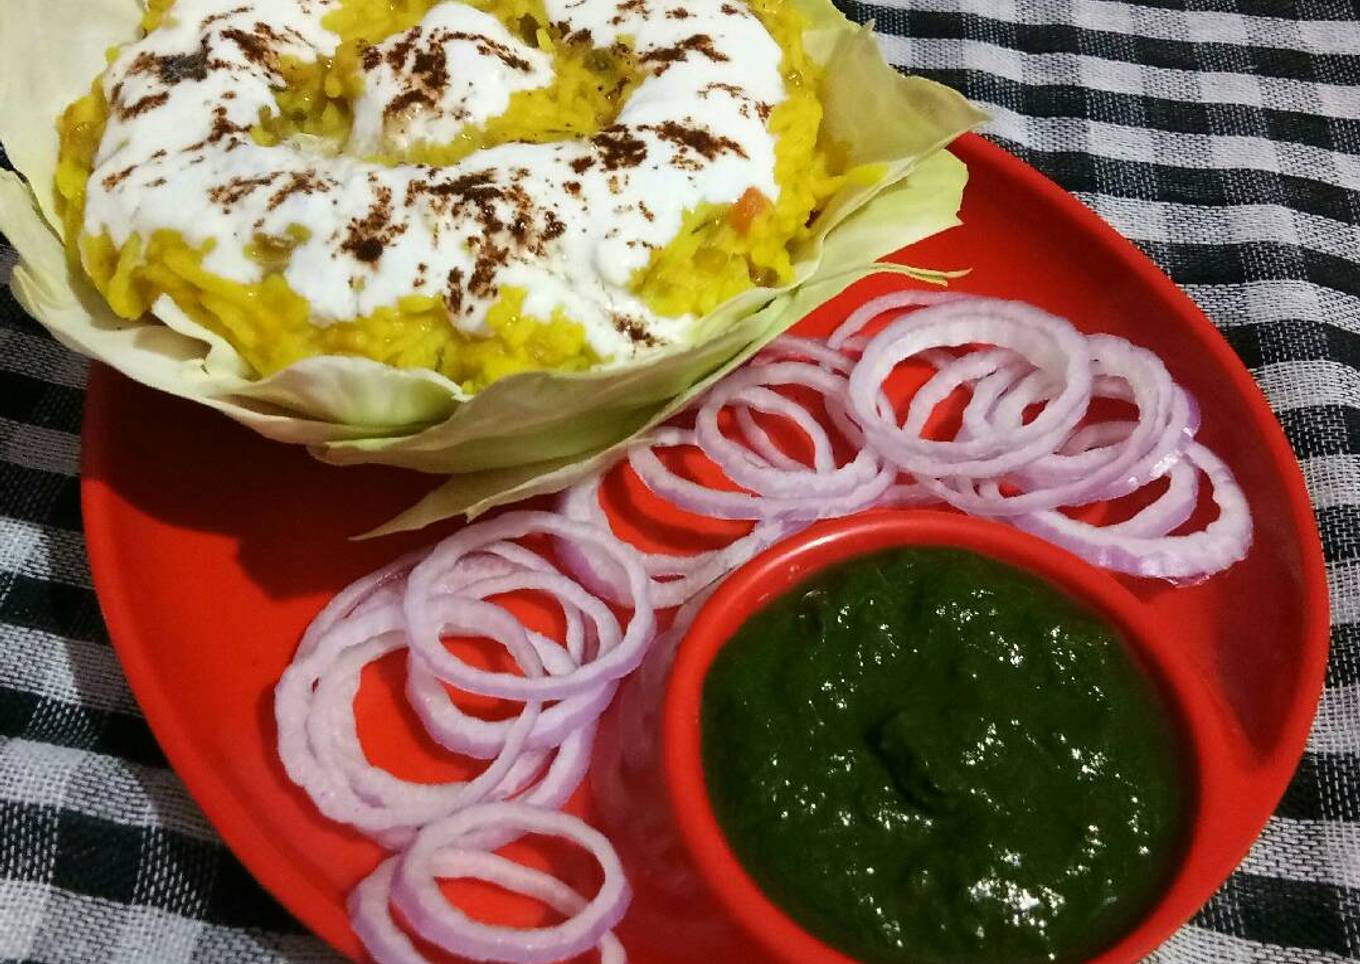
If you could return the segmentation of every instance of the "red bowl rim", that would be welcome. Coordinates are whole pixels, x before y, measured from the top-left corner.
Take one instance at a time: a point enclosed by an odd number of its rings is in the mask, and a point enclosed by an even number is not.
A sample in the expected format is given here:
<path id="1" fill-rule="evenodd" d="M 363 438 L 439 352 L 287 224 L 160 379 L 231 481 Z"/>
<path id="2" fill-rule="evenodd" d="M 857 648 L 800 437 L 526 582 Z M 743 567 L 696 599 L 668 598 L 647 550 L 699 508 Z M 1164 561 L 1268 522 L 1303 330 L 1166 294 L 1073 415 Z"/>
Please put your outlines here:
<path id="1" fill-rule="evenodd" d="M 700 708 L 704 677 L 720 649 L 749 616 L 824 568 L 883 549 L 919 546 L 957 547 L 975 552 L 1032 573 L 1107 620 L 1120 633 L 1134 658 L 1154 680 L 1173 723 L 1185 738 L 1184 759 L 1188 803 L 1182 856 L 1161 897 L 1133 929 L 1092 960 L 1105 962 L 1137 960 L 1152 950 L 1195 912 L 1218 882 L 1216 853 L 1206 837 L 1214 805 L 1233 792 L 1233 737 L 1201 674 L 1176 641 L 1157 631 L 1144 605 L 1112 575 L 1047 542 L 999 523 L 938 510 L 880 510 L 823 522 L 761 554 L 729 576 L 699 612 L 676 656 L 663 711 L 663 769 L 675 822 L 692 861 L 720 903 L 748 933 L 780 958 L 805 964 L 854 964 L 852 959 L 809 934 L 765 894 L 733 853 L 712 810 L 703 776 Z"/>

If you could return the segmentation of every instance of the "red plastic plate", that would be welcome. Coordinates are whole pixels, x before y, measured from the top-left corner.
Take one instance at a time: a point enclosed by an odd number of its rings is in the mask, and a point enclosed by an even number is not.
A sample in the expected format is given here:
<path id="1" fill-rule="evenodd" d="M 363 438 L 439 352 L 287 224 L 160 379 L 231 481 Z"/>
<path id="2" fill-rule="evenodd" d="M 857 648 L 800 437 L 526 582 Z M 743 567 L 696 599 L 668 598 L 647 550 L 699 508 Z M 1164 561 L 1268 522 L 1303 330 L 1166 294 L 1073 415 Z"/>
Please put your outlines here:
<path id="1" fill-rule="evenodd" d="M 431 484 L 428 476 L 374 467 L 338 469 L 314 463 L 301 449 L 269 442 L 201 407 L 151 392 L 97 365 L 90 377 L 83 437 L 82 496 L 89 554 L 99 598 L 128 679 L 171 763 L 231 848 L 268 890 L 319 935 L 351 957 L 360 952 L 343 910 L 345 893 L 380 859 L 378 847 L 326 821 L 287 780 L 273 752 L 272 690 L 309 618 L 345 583 L 432 537 L 431 533 L 366 542 L 348 540 L 407 506 Z M 1156 625 L 1186 649 L 1203 677 L 1204 696 L 1230 725 L 1219 762 L 1237 774 L 1244 789 L 1231 811 L 1217 814 L 1213 859 L 1199 882 L 1203 900 L 1240 860 L 1278 801 L 1299 758 L 1321 689 L 1327 648 L 1327 597 L 1321 550 L 1304 484 L 1287 442 L 1254 381 L 1210 323 L 1146 258 L 1068 194 L 1013 157 L 973 135 L 954 147 L 971 171 L 960 227 L 913 247 L 902 259 L 921 266 L 973 269 L 957 289 L 1027 300 L 1071 319 L 1084 330 L 1116 332 L 1156 351 L 1203 405 L 1202 440 L 1227 459 L 1247 493 L 1256 523 L 1256 543 L 1247 561 L 1191 589 L 1128 579 Z M 370 673 L 356 705 L 367 750 L 408 778 L 448 779 L 459 767 L 437 762 L 393 692 L 400 665 L 386 662 Z M 638 904 L 619 931 L 635 961 L 692 960 L 647 932 L 647 907 Z M 902 283 L 876 277 L 812 315 L 801 330 L 823 334 L 863 298 Z M 656 541 L 686 529 L 632 493 L 633 511 L 622 525 Z M 481 913 L 526 919 L 532 911 L 493 891 L 466 893 Z"/>

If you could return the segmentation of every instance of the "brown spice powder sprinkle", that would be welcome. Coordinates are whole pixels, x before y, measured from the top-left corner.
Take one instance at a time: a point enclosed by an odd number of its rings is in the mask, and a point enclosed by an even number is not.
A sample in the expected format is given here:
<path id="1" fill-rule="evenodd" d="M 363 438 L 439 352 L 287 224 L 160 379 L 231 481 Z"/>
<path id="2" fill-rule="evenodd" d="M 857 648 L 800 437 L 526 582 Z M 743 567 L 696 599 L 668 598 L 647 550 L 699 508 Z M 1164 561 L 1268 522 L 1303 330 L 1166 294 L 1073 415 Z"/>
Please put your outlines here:
<path id="1" fill-rule="evenodd" d="M 611 171 L 639 165 L 647 158 L 647 148 L 645 143 L 630 132 L 627 128 L 616 125 L 602 129 L 591 140 L 605 169 Z M 585 167 L 577 167 L 578 161 L 574 161 L 571 166 L 578 174 L 584 171 Z"/>
<path id="2" fill-rule="evenodd" d="M 249 132 L 249 126 L 234 123 L 228 119 L 227 110 L 224 106 L 218 105 L 212 111 L 213 119 L 209 134 L 203 139 L 184 149 L 191 152 L 200 150 L 209 144 L 217 144 L 229 138 L 234 139 L 226 150 L 231 150 L 240 143 L 240 136 Z"/>
<path id="3" fill-rule="evenodd" d="M 503 194 L 513 209 L 513 218 L 509 233 L 515 244 L 522 248 L 530 248 L 541 254 L 542 246 L 535 237 L 534 220 L 534 207 L 532 199 L 520 184 L 512 184 Z M 495 230 L 488 226 L 488 231 Z"/>
<path id="4" fill-rule="evenodd" d="M 201 81 L 206 79 L 208 71 L 208 54 L 206 40 L 196 53 L 163 56 L 158 58 L 157 71 L 161 81 L 169 86 L 184 80 Z"/>
<path id="5" fill-rule="evenodd" d="M 693 15 L 685 8 L 672 8 L 666 12 L 667 19 L 680 20 L 687 19 Z"/>
<path id="6" fill-rule="evenodd" d="M 699 90 L 699 95 L 706 99 L 710 93 L 715 91 L 730 94 L 733 98 L 743 99 L 747 96 L 741 88 L 733 84 L 718 82 L 711 82 Z"/>
<path id="7" fill-rule="evenodd" d="M 220 21 L 231 17 L 240 15 L 249 12 L 250 6 L 242 6 L 226 11 L 220 11 L 204 17 L 199 26 L 205 30 L 212 25 Z"/>
<path id="8" fill-rule="evenodd" d="M 568 193 L 574 196 L 579 196 L 582 190 L 582 186 L 580 182 L 575 180 L 563 182 L 563 187 Z"/>
<path id="9" fill-rule="evenodd" d="M 215 186 L 209 190 L 208 196 L 211 201 L 227 210 L 252 193 L 258 188 L 266 186 L 273 182 L 278 175 L 273 173 L 251 177 L 236 176 L 224 184 Z"/>
<path id="10" fill-rule="evenodd" d="M 617 12 L 609 21 L 611 25 L 617 26 L 624 22 L 626 18 L 626 14 L 636 13 L 644 17 L 648 15 L 646 8 L 646 0 L 626 0 L 617 7 Z"/>
<path id="11" fill-rule="evenodd" d="M 473 271 L 467 287 L 473 294 L 483 297 L 491 297 L 497 292 L 492 282 L 497 268 L 507 263 L 509 251 L 487 239 L 483 239 L 479 247 L 479 253 L 474 263 Z"/>
<path id="12" fill-rule="evenodd" d="M 527 73 L 531 68 L 529 62 L 519 56 L 509 47 L 487 36 L 463 31 L 440 31 L 435 34 L 436 41 L 442 43 L 452 40 L 464 40 L 474 44 L 478 52 L 485 56 L 495 56 L 512 69 Z"/>
<path id="13" fill-rule="evenodd" d="M 119 102 L 117 95 L 121 92 L 120 85 L 114 88 L 114 100 L 111 104 L 111 111 L 120 119 L 129 119 L 139 116 L 164 105 L 169 100 L 169 93 L 164 91 L 144 96 L 131 104 L 124 105 Z"/>
<path id="14" fill-rule="evenodd" d="M 557 21 L 550 24 L 551 33 L 556 35 L 554 39 L 568 45 L 578 45 L 594 47 L 590 30 L 583 27 L 573 31 L 569 22 L 565 21 Z"/>
<path id="15" fill-rule="evenodd" d="M 121 170 L 111 173 L 103 178 L 101 183 L 105 190 L 112 191 L 130 176 L 135 169 L 135 165 L 131 165 Z"/>
<path id="16" fill-rule="evenodd" d="M 271 69 L 275 67 L 276 56 L 272 45 L 281 38 L 268 24 L 258 20 L 249 31 L 238 28 L 231 28 L 221 31 L 221 37 L 235 43 L 247 60 L 259 66 Z"/>
<path id="17" fill-rule="evenodd" d="M 328 192 L 335 186 L 334 182 L 323 178 L 315 171 L 308 170 L 293 172 L 288 175 L 288 180 L 273 193 L 267 203 L 267 211 L 273 211 L 293 194 L 304 194 L 309 195 Z"/>
<path id="18" fill-rule="evenodd" d="M 544 241 L 550 241 L 556 239 L 565 233 L 566 225 L 554 211 L 548 210 L 544 212 L 544 227 L 540 235 Z"/>
<path id="19" fill-rule="evenodd" d="M 643 322 L 630 316 L 615 314 L 612 319 L 613 324 L 617 331 L 625 335 L 636 345 L 643 345 L 647 347 L 653 347 L 659 344 L 658 340 L 647 328 Z"/>
<path id="20" fill-rule="evenodd" d="M 670 47 L 653 49 L 642 53 L 638 58 L 640 62 L 655 65 L 653 72 L 658 75 L 664 72 L 670 65 L 687 59 L 690 53 L 698 53 L 713 62 L 727 62 L 731 59 L 725 54 L 715 49 L 711 36 L 704 34 L 695 34 Z"/>
<path id="21" fill-rule="evenodd" d="M 358 260 L 367 264 L 373 264 L 380 259 L 387 244 L 406 231 L 406 226 L 393 223 L 392 218 L 393 209 L 391 188 L 379 184 L 375 190 L 375 199 L 364 218 L 351 220 L 340 248 L 351 254 Z"/>
<path id="22" fill-rule="evenodd" d="M 394 73 L 403 70 L 410 59 L 410 73 L 418 85 L 403 92 L 385 106 L 384 117 L 392 118 L 417 105 L 432 108 L 438 103 L 438 95 L 449 83 L 447 59 L 438 34 L 431 34 L 427 48 L 417 50 L 415 44 L 420 31 L 413 31 L 395 42 L 386 52 L 385 57 Z M 370 71 L 379 65 L 383 57 L 376 47 L 369 47 L 363 52 L 363 64 Z"/>
<path id="23" fill-rule="evenodd" d="M 569 165 L 574 172 L 579 175 L 583 173 L 594 165 L 594 160 L 589 157 L 580 157 L 571 161 Z"/>
<path id="24" fill-rule="evenodd" d="M 740 144 L 728 137 L 714 134 L 703 128 L 686 126 L 676 121 L 666 121 L 656 125 L 644 125 L 642 129 L 649 130 L 655 133 L 662 139 L 699 154 L 708 160 L 713 160 L 720 154 L 729 152 L 746 159 L 747 154 Z"/>
<path id="25" fill-rule="evenodd" d="M 395 40 L 387 50 L 385 56 L 387 62 L 393 71 L 401 71 L 408 55 L 414 47 L 419 30 L 408 32 Z M 366 58 L 365 66 L 371 69 L 376 67 L 381 56 L 380 52 L 376 48 L 369 48 L 374 58 L 371 66 Z"/>
<path id="26" fill-rule="evenodd" d="M 497 211 L 496 202 L 507 198 L 507 191 L 495 184 L 490 170 L 465 174 L 449 180 L 438 180 L 432 172 L 430 179 L 413 181 L 408 189 L 407 206 L 411 205 L 419 198 L 424 198 L 432 211 L 438 215 L 465 211 L 471 205 L 486 234 L 502 231 L 504 225 Z M 511 192 L 523 194 L 521 189 L 512 188 Z"/>
<path id="27" fill-rule="evenodd" d="M 418 51 L 412 58 L 411 72 L 428 90 L 440 90 L 447 86 L 449 79 L 446 53 L 442 45 L 429 50 Z"/>
<path id="28" fill-rule="evenodd" d="M 462 314 L 464 298 L 464 271 L 460 268 L 452 268 L 448 274 L 447 285 L 444 298 L 446 306 L 450 314 Z"/>
<path id="29" fill-rule="evenodd" d="M 427 91 L 413 87 L 403 92 L 389 102 L 385 107 L 383 112 L 385 117 L 390 119 L 404 113 L 407 109 L 418 105 L 433 108 L 437 102 L 434 96 Z"/>
<path id="30" fill-rule="evenodd" d="M 353 242 L 346 242 L 345 247 L 360 261 L 370 264 L 377 262 L 382 256 L 384 249 L 384 243 L 376 237 L 366 237 Z"/>
<path id="31" fill-rule="evenodd" d="M 209 65 L 209 57 L 206 37 L 201 41 L 199 50 L 187 53 L 156 56 L 148 51 L 141 52 L 132 62 L 127 71 L 128 75 L 145 74 L 154 74 L 165 85 L 172 86 L 184 80 L 202 81 L 206 79 Z"/>

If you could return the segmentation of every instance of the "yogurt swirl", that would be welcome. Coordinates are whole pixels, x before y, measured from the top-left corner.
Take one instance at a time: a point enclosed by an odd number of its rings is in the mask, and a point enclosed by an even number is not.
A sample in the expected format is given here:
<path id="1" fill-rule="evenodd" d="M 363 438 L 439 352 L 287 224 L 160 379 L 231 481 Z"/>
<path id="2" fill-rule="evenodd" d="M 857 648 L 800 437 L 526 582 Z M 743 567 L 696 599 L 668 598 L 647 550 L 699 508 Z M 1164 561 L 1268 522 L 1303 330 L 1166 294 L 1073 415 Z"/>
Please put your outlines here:
<path id="1" fill-rule="evenodd" d="M 291 239 L 284 279 L 310 304 L 312 324 L 325 325 L 362 316 L 414 294 L 442 298 L 451 324 L 468 333 L 485 332 L 487 311 L 506 285 L 525 289 L 524 311 L 546 319 L 559 310 L 582 325 L 593 351 L 617 364 L 684 338 L 692 317 L 661 317 L 630 289 L 631 280 L 680 230 L 686 213 L 707 204 L 731 204 L 753 189 L 772 201 L 779 196 L 770 113 L 786 96 L 780 46 L 747 6 L 725 0 L 547 0 L 547 15 L 560 33 L 601 48 L 627 43 L 644 74 L 609 125 L 587 139 L 506 144 L 475 151 L 453 165 L 385 164 L 369 158 L 420 142 L 443 142 L 506 111 L 513 94 L 553 82 L 552 58 L 491 15 L 453 0 L 435 4 L 418 25 L 365 49 L 351 137 L 342 154 L 329 153 L 299 139 L 265 147 L 250 132 L 263 113 L 274 112 L 285 60 L 308 62 L 334 55 L 341 38 L 323 23 L 335 0 L 178 0 L 165 23 L 121 51 L 101 80 L 110 114 L 87 188 L 83 230 L 90 235 L 107 234 L 117 245 L 167 229 L 204 250 L 203 268 L 232 282 L 257 283 L 268 269 L 247 251 L 260 237 Z"/>

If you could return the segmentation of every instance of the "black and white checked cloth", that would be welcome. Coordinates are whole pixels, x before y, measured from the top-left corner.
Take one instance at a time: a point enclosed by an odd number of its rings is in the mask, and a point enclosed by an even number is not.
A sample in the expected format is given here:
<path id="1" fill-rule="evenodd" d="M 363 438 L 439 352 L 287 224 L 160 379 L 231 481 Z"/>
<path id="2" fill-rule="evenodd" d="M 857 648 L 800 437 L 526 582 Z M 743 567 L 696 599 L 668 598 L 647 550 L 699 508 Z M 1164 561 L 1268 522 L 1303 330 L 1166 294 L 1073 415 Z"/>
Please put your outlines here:
<path id="1" fill-rule="evenodd" d="M 1275 817 L 1241 868 L 1195 919 L 1155 956 L 1163 962 L 1323 962 L 1360 957 L 1360 11 L 1344 0 L 894 0 L 885 5 L 843 0 L 853 18 L 875 20 L 890 60 L 960 89 L 994 115 L 987 134 L 1064 185 L 1150 254 L 1216 321 L 1262 385 L 1301 459 L 1325 543 L 1335 618 L 1327 686 L 1307 754 Z M 0 294 L 0 961 L 143 963 L 332 961 L 335 957 L 268 898 L 224 849 L 165 762 L 134 704 L 104 632 L 85 560 L 78 503 L 77 460 L 85 366 Z M 0 240 L 0 272 L 13 256 Z"/>

